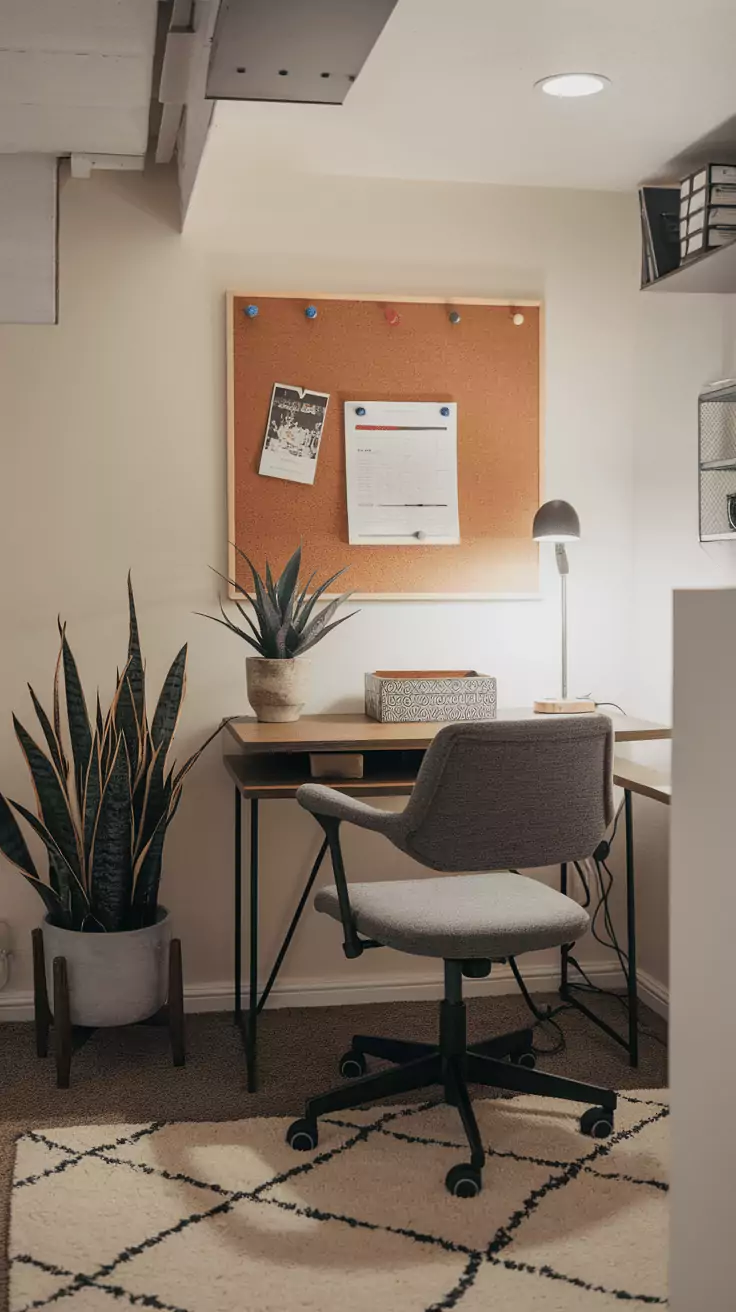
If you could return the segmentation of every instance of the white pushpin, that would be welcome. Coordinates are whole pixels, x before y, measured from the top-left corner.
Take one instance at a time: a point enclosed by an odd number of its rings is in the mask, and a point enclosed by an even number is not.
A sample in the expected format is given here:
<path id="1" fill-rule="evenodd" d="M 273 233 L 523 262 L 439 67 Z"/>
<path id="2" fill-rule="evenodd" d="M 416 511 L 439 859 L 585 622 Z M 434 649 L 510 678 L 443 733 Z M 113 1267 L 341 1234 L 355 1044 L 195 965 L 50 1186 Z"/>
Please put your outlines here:
<path id="1" fill-rule="evenodd" d="M 418 541 L 422 541 L 426 539 L 426 533 L 420 530 L 415 532 L 414 536 Z"/>
<path id="2" fill-rule="evenodd" d="M 512 316 L 512 321 L 515 326 L 521 326 L 525 322 L 525 318 L 523 313 L 516 311 Z"/>

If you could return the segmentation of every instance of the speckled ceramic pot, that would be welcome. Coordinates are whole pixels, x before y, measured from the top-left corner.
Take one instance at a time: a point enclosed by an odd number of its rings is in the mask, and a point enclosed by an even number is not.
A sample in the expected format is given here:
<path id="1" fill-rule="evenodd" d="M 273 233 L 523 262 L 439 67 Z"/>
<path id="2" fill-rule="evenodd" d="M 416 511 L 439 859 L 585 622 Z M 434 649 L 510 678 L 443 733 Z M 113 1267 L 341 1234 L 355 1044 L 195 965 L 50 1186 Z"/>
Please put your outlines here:
<path id="1" fill-rule="evenodd" d="M 304 707 L 309 688 L 311 672 L 311 662 L 302 657 L 293 659 L 270 659 L 259 657 L 246 658 L 247 688 L 248 698 L 258 720 L 268 722 L 292 722 L 298 720 Z"/>

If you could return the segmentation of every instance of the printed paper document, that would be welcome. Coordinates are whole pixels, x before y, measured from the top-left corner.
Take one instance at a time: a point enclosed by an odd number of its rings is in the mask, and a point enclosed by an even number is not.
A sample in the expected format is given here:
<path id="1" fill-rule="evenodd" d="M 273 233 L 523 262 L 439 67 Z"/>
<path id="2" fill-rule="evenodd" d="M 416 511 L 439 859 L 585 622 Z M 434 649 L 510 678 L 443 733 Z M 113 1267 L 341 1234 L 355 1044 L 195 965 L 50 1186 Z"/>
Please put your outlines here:
<path id="1" fill-rule="evenodd" d="M 345 403 L 346 472 L 349 543 L 360 545 L 446 545 L 460 542 L 457 467 L 457 404 L 436 402 L 388 402 L 350 401 Z"/>

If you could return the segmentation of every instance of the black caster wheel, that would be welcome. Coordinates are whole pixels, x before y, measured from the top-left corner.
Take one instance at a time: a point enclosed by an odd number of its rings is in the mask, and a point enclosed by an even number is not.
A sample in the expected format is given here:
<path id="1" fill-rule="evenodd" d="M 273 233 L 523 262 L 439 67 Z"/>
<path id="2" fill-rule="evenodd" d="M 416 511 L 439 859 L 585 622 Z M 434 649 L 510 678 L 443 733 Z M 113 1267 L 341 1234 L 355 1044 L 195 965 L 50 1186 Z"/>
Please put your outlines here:
<path id="1" fill-rule="evenodd" d="M 291 1124 L 287 1131 L 286 1138 L 288 1144 L 297 1151 L 307 1152 L 315 1149 L 318 1145 L 318 1128 L 316 1122 L 312 1122 L 305 1119 L 299 1119 Z"/>
<path id="2" fill-rule="evenodd" d="M 355 1079 L 361 1077 L 366 1074 L 367 1069 L 365 1056 L 361 1053 L 351 1049 L 342 1056 L 339 1063 L 339 1072 L 342 1077 L 350 1079 Z"/>
<path id="3" fill-rule="evenodd" d="M 459 1164 L 450 1169 L 447 1174 L 445 1182 L 447 1190 L 454 1196 L 460 1198 L 475 1198 L 482 1190 L 482 1177 L 479 1169 L 470 1164 Z"/>
<path id="4" fill-rule="evenodd" d="M 583 1134 L 596 1139 L 604 1139 L 610 1136 L 614 1129 L 613 1112 L 601 1107 L 595 1107 L 587 1110 L 580 1119 L 580 1129 Z"/>
<path id="5" fill-rule="evenodd" d="M 536 1055 L 530 1049 L 519 1053 L 512 1054 L 510 1059 L 512 1063 L 530 1070 L 536 1068 Z"/>

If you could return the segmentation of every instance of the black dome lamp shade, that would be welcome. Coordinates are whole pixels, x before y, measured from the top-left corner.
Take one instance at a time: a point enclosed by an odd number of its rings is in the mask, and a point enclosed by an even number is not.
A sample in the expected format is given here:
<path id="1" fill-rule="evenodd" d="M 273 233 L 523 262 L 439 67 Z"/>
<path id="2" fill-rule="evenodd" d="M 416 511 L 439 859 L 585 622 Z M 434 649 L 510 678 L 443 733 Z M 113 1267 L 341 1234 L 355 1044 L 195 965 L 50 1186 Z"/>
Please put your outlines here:
<path id="1" fill-rule="evenodd" d="M 532 530 L 532 535 L 535 540 L 545 540 L 557 542 L 571 541 L 579 539 L 581 534 L 579 518 L 574 508 L 569 502 L 562 500 L 550 500 L 542 505 L 535 514 Z"/>

